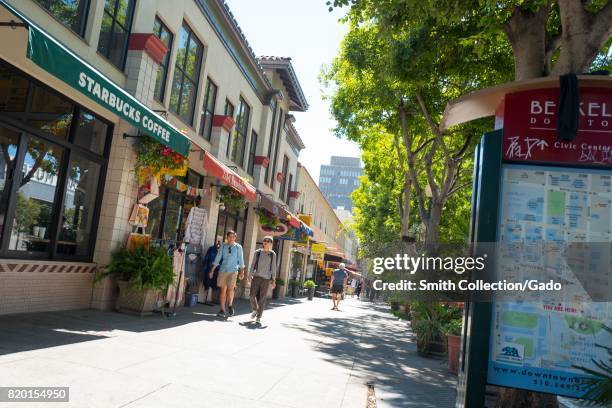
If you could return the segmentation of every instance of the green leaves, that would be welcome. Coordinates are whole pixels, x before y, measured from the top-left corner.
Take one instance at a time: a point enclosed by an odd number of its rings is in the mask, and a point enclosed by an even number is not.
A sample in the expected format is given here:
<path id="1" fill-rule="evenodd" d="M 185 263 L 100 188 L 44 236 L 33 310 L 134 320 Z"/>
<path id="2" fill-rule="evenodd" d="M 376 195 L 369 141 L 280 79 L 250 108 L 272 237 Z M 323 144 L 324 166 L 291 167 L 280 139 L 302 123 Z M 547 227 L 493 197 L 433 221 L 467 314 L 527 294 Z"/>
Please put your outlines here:
<path id="1" fill-rule="evenodd" d="M 112 276 L 119 280 L 128 281 L 130 287 L 137 289 L 166 289 L 174 280 L 174 275 L 172 259 L 165 249 L 161 247 L 152 247 L 148 248 L 143 245 L 138 245 L 133 251 L 129 251 L 124 245 L 113 253 L 111 261 L 104 271 L 96 276 L 96 282 L 106 276 Z"/>

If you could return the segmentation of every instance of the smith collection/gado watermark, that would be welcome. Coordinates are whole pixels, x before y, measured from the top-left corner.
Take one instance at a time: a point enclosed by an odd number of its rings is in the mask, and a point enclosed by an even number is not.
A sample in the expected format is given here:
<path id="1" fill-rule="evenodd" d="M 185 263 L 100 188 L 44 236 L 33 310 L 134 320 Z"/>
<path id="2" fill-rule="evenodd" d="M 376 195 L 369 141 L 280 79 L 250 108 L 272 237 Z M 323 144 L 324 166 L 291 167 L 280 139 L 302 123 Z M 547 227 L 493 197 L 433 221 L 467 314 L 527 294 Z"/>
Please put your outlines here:
<path id="1" fill-rule="evenodd" d="M 472 295 L 479 301 L 504 300 L 514 301 L 571 302 L 577 299 L 599 302 L 609 301 L 612 297 L 609 289 L 612 279 L 608 266 L 612 256 L 612 245 L 608 243 L 561 243 L 557 241 L 522 241 L 509 243 L 479 243 L 476 248 L 463 245 L 442 245 L 436 249 L 436 256 L 428 256 L 419 248 L 404 248 L 396 247 L 378 248 L 381 256 L 372 258 L 369 267 L 371 275 L 375 277 L 372 283 L 373 288 L 378 291 L 409 292 L 411 297 L 420 296 L 440 298 L 451 301 L 461 301 Z"/>

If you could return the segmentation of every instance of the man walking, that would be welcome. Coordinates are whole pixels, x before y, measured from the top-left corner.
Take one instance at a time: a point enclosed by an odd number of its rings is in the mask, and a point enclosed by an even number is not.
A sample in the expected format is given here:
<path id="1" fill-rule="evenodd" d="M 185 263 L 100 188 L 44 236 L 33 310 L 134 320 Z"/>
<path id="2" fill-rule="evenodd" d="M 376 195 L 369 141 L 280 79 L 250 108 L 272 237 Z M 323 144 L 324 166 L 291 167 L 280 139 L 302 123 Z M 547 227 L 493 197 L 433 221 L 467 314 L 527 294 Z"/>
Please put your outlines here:
<path id="1" fill-rule="evenodd" d="M 339 268 L 333 271 L 330 281 L 330 291 L 332 295 L 333 306 L 332 309 L 333 310 L 339 311 L 339 304 L 345 289 L 347 282 L 348 278 L 348 274 L 345 268 L 345 264 L 340 262 Z"/>
<path id="2" fill-rule="evenodd" d="M 263 238 L 263 248 L 256 251 L 249 269 L 248 277 L 250 284 L 250 299 L 252 310 L 251 319 L 256 319 L 256 323 L 261 323 L 261 318 L 266 304 L 269 287 L 275 288 L 275 284 L 277 269 L 277 259 L 276 254 L 272 249 L 273 239 L 270 235 Z"/>
<path id="3" fill-rule="evenodd" d="M 227 298 L 229 317 L 234 315 L 233 301 L 234 297 L 234 290 L 236 283 L 238 277 L 241 281 L 244 277 L 244 270 L 245 266 L 244 262 L 242 246 L 236 242 L 237 235 L 233 230 L 229 230 L 226 235 L 227 242 L 222 245 L 217 254 L 213 262 L 213 269 L 208 276 L 212 279 L 214 267 L 218 267 L 218 272 L 217 285 L 219 288 L 219 296 L 220 310 L 217 317 L 226 317 L 225 309 L 226 299 Z"/>

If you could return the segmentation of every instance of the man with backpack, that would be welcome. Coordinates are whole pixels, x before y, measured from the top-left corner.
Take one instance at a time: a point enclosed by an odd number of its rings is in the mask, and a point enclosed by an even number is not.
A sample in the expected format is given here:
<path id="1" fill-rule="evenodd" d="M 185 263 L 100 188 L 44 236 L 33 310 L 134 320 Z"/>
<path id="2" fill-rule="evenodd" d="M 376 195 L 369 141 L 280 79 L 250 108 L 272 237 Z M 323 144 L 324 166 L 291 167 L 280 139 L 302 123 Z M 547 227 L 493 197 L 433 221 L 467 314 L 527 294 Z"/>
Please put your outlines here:
<path id="1" fill-rule="evenodd" d="M 267 300 L 267 296 L 270 285 L 274 290 L 277 270 L 277 259 L 276 254 L 272 249 L 273 239 L 270 235 L 263 238 L 263 249 L 258 249 L 255 253 L 249 272 L 248 278 L 251 284 L 250 295 L 250 300 L 253 311 L 251 315 L 251 319 L 256 319 L 256 323 L 260 323 L 264 308 Z"/>

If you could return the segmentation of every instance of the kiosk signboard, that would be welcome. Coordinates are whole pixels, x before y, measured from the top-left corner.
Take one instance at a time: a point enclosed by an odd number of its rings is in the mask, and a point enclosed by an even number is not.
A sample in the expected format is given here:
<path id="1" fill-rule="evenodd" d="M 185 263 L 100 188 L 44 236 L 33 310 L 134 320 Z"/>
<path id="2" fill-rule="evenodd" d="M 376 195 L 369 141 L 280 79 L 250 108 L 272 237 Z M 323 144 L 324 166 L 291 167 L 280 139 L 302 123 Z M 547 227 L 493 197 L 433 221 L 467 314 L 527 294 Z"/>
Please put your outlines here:
<path id="1" fill-rule="evenodd" d="M 506 95 L 505 104 L 499 216 L 497 231 L 499 245 L 496 266 L 498 277 L 515 281 L 550 278 L 563 283 L 564 287 L 557 297 L 551 296 L 525 300 L 504 299 L 493 302 L 487 382 L 491 384 L 580 398 L 585 392 L 584 379 L 590 377 L 580 366 L 598 370 L 593 361 L 609 361 L 609 354 L 603 346 L 612 346 L 612 334 L 605 327 L 612 327 L 612 303 L 610 303 L 612 254 L 610 244 L 612 240 L 612 129 L 612 92 L 585 88 L 580 90 L 581 100 L 579 132 L 574 141 L 560 141 L 556 132 L 559 89 L 532 90 Z M 572 252 L 577 245 L 581 251 Z"/>

